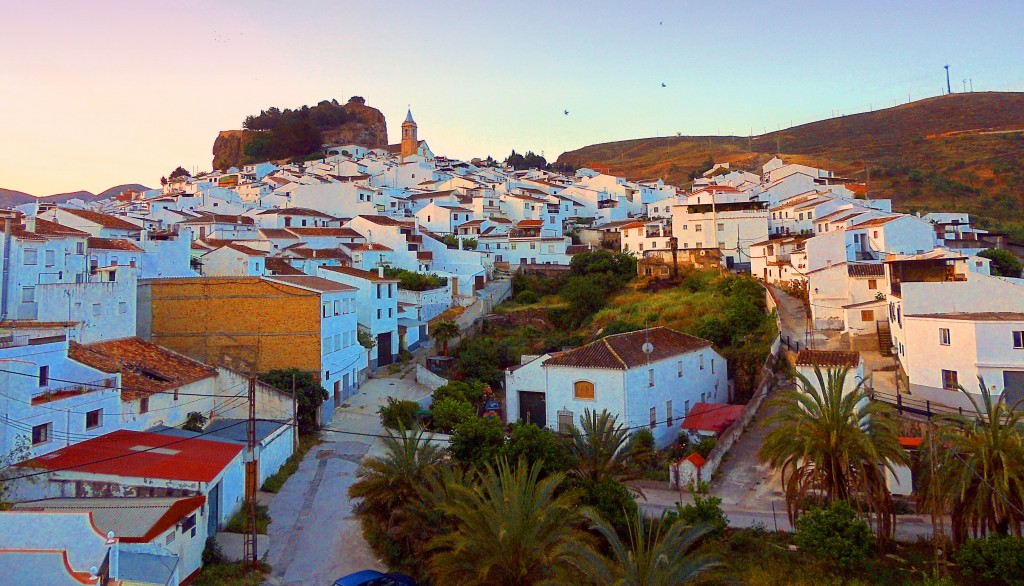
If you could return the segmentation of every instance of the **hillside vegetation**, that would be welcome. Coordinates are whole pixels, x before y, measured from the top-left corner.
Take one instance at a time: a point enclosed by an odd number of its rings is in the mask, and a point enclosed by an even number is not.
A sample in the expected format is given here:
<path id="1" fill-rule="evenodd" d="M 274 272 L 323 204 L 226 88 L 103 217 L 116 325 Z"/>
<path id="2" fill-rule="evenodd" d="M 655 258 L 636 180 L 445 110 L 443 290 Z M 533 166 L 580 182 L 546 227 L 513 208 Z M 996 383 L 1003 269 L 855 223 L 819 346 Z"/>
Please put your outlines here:
<path id="1" fill-rule="evenodd" d="M 633 179 L 661 178 L 676 185 L 687 185 L 693 175 L 707 167 L 708 160 L 730 162 L 733 166 L 760 172 L 760 166 L 777 153 L 786 161 L 829 169 L 863 183 L 870 167 L 869 196 L 892 199 L 898 211 L 966 211 L 978 218 L 985 227 L 1007 231 L 1017 242 L 1024 239 L 1024 93 L 989 93 L 955 94 L 927 99 L 877 111 L 828 119 L 753 137 L 719 136 L 650 138 L 592 145 L 560 155 L 556 164 L 588 166 Z"/>

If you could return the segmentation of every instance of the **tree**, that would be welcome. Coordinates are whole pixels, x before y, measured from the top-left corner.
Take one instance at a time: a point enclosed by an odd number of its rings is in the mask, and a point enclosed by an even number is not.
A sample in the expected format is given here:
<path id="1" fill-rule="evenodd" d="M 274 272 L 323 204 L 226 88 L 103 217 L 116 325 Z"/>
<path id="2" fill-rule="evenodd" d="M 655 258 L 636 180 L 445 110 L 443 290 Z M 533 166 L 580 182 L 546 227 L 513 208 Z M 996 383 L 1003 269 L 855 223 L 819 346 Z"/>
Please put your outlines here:
<path id="1" fill-rule="evenodd" d="M 619 586 L 675 586 L 692 583 L 707 572 L 720 566 L 719 562 L 710 556 L 693 552 L 707 534 L 707 527 L 690 526 L 680 522 L 670 523 L 648 521 L 638 509 L 636 513 L 626 518 L 626 542 L 622 539 L 616 529 L 605 520 L 590 511 L 583 513 L 590 522 L 590 527 L 604 538 L 612 555 L 605 557 L 585 547 L 582 552 L 585 562 L 580 570 L 595 583 Z"/>
<path id="2" fill-rule="evenodd" d="M 298 411 L 297 416 L 299 433 L 306 435 L 317 433 L 319 426 L 318 412 L 323 403 L 329 396 L 327 392 L 321 385 L 316 373 L 291 368 L 272 370 L 265 374 L 260 376 L 261 381 L 289 394 L 294 386 Z"/>
<path id="3" fill-rule="evenodd" d="M 783 391 L 773 402 L 779 411 L 764 424 L 779 424 L 767 437 L 759 452 L 760 460 L 781 471 L 790 520 L 794 525 L 807 500 L 822 498 L 830 503 L 839 500 L 850 502 L 857 497 L 862 497 L 875 515 L 876 527 L 880 537 L 891 537 L 895 530 L 891 495 L 886 483 L 886 470 L 909 462 L 909 455 L 899 444 L 896 424 L 889 406 L 869 399 L 861 381 L 851 392 L 844 394 L 843 389 L 848 369 L 828 369 L 826 378 L 816 366 L 815 373 L 817 385 L 800 373 L 795 374 L 800 388 Z"/>
<path id="4" fill-rule="evenodd" d="M 541 463 L 542 476 L 566 470 L 569 466 L 569 455 L 564 444 L 553 431 L 541 428 L 534 424 L 520 421 L 513 424 L 507 440 L 500 450 L 500 454 L 507 460 L 512 462 L 523 460 L 530 464 Z"/>
<path id="5" fill-rule="evenodd" d="M 448 500 L 436 503 L 453 521 L 453 531 L 432 538 L 428 548 L 432 554 L 427 563 L 433 583 L 460 586 L 523 586 L 572 583 L 578 567 L 582 565 L 592 539 L 582 528 L 584 521 L 578 507 L 578 492 L 558 490 L 565 476 L 557 473 L 541 479 L 539 463 L 529 466 L 521 460 L 514 466 L 502 459 L 495 466 L 487 465 L 472 484 L 448 486 Z"/>
<path id="6" fill-rule="evenodd" d="M 436 323 L 431 329 L 431 336 L 437 345 L 441 347 L 441 356 L 448 356 L 449 345 L 450 340 L 459 336 L 461 332 L 457 324 L 452 321 L 447 320 Z"/>
<path id="7" fill-rule="evenodd" d="M 191 175 L 186 169 L 181 166 L 177 166 L 168 176 L 168 181 L 173 182 L 179 178 L 185 179 L 191 177 Z"/>
<path id="8" fill-rule="evenodd" d="M 463 464 L 482 467 L 494 461 L 503 445 L 505 440 L 503 424 L 496 418 L 473 417 L 464 421 L 456 426 L 452 435 L 449 450 L 453 458 Z"/>
<path id="9" fill-rule="evenodd" d="M 867 559 L 874 544 L 870 528 L 866 522 L 858 517 L 856 511 L 843 501 L 835 501 L 828 508 L 822 509 L 814 508 L 798 520 L 795 538 L 796 544 L 803 550 L 827 561 L 843 570 L 853 569 Z"/>
<path id="10" fill-rule="evenodd" d="M 580 425 L 571 427 L 571 437 L 568 447 L 571 460 L 570 473 L 576 477 L 594 482 L 600 482 L 606 479 L 612 479 L 627 472 L 628 449 L 626 449 L 629 436 L 628 429 L 617 422 L 617 418 L 604 409 L 600 413 L 586 409 L 579 419 Z"/>
<path id="11" fill-rule="evenodd" d="M 186 423 L 181 427 L 185 430 L 195 432 L 202 432 L 208 420 L 206 416 L 202 413 L 193 411 L 188 413 Z"/>
<path id="12" fill-rule="evenodd" d="M 13 490 L 12 479 L 21 472 L 15 465 L 31 458 L 32 451 L 31 436 L 27 434 L 17 436 L 12 450 L 0 458 L 0 511 L 10 509 L 9 501 Z"/>
<path id="13" fill-rule="evenodd" d="M 976 412 L 970 415 L 953 414 L 940 417 L 934 432 L 934 439 L 923 443 L 921 463 L 936 462 L 934 475 L 930 466 L 923 465 L 918 500 L 926 510 L 944 514 L 948 507 L 952 512 L 953 543 L 962 544 L 969 536 L 1010 535 L 1021 537 L 1024 518 L 1024 419 L 1017 405 L 1007 405 L 1005 393 L 994 398 L 979 376 L 981 402 L 961 387 Z"/>
<path id="14" fill-rule="evenodd" d="M 1022 263 L 1010 252 L 1003 249 L 987 249 L 977 255 L 991 260 L 991 271 L 992 275 L 1017 278 L 1021 277 L 1022 271 Z"/>
<path id="15" fill-rule="evenodd" d="M 435 429 L 439 429 L 445 433 L 451 433 L 460 424 L 476 416 L 474 408 L 469 402 L 451 397 L 447 397 L 440 400 L 436 400 L 432 403 L 431 410 L 431 415 Z"/>

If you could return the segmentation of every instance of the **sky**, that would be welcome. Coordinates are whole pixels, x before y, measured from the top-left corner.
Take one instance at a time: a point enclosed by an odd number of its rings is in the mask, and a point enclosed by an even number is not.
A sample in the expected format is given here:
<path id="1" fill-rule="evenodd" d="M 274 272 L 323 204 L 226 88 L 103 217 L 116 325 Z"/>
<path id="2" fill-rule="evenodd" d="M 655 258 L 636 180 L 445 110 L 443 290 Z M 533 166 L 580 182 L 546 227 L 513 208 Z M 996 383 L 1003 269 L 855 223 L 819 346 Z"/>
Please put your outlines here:
<path id="1" fill-rule="evenodd" d="M 664 135 L 752 134 L 939 94 L 945 86 L 944 64 L 949 64 L 954 92 L 969 78 L 975 91 L 1024 91 L 1024 6 L 1021 0 L 983 1 L 759 1 L 587 2 L 335 1 L 91 1 L 0 0 L 0 187 L 42 195 L 85 189 L 95 193 L 124 182 L 154 186 L 177 165 L 200 171 L 211 169 L 213 142 L 220 130 L 239 128 L 245 116 L 273 106 L 284 108 L 359 95 L 386 115 L 391 142 L 398 142 L 406 108 L 411 106 L 420 134 L 437 154 L 464 159 L 532 150 L 552 160 L 562 152 L 596 143 Z"/>

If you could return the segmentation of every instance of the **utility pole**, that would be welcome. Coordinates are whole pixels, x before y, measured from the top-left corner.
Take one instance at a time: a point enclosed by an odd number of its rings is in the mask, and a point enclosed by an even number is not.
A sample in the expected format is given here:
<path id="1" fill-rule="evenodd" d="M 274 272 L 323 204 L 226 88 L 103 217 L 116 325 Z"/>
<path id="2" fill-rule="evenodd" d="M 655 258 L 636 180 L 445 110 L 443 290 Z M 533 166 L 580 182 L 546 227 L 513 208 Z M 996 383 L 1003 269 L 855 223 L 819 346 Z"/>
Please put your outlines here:
<path id="1" fill-rule="evenodd" d="M 249 414 L 247 425 L 247 456 L 245 464 L 245 471 L 246 479 L 245 483 L 246 505 L 248 509 L 248 522 L 244 536 L 244 553 L 245 561 L 253 571 L 258 569 L 259 559 L 257 543 L 257 508 L 256 493 L 258 481 L 256 431 L 256 405 L 255 400 L 257 377 L 250 374 L 248 390 Z"/>
<path id="2" fill-rule="evenodd" d="M 947 63 L 944 67 L 946 71 L 947 83 L 947 93 L 952 93 L 951 90 L 949 71 L 949 66 Z"/>
<path id="3" fill-rule="evenodd" d="M 966 93 L 967 91 L 967 81 L 965 78 L 963 81 L 962 79 L 963 88 L 963 92 Z"/>
<path id="4" fill-rule="evenodd" d="M 297 405 L 296 382 L 295 374 L 293 372 L 292 377 L 292 397 L 293 419 L 293 438 L 294 450 L 297 452 L 299 448 L 299 433 L 297 415 Z"/>
<path id="5" fill-rule="evenodd" d="M 866 168 L 865 194 L 865 200 L 870 200 L 869 191 L 870 193 L 870 168 L 869 164 Z"/>
<path id="6" fill-rule="evenodd" d="M 970 90 L 970 92 L 973 93 L 973 79 L 971 78 L 968 79 Z"/>

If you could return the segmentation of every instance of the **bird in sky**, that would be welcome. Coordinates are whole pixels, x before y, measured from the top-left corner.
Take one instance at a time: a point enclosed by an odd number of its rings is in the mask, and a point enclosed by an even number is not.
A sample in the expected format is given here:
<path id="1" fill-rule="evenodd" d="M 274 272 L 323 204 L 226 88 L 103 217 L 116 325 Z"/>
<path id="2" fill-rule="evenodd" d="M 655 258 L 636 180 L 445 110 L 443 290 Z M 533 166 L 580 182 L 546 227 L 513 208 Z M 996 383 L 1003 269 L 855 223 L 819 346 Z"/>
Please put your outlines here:
<path id="1" fill-rule="evenodd" d="M 564 110 L 564 114 L 567 115 L 569 115 L 569 110 Z"/>
<path id="2" fill-rule="evenodd" d="M 662 84 L 661 82 L 661 87 L 664 88 L 668 87 L 667 86 L 664 82 Z"/>

